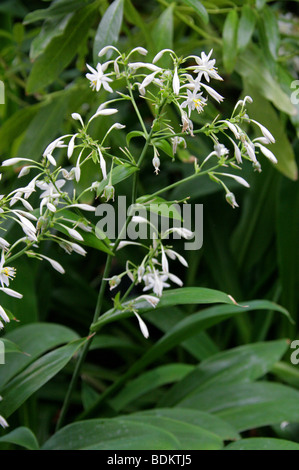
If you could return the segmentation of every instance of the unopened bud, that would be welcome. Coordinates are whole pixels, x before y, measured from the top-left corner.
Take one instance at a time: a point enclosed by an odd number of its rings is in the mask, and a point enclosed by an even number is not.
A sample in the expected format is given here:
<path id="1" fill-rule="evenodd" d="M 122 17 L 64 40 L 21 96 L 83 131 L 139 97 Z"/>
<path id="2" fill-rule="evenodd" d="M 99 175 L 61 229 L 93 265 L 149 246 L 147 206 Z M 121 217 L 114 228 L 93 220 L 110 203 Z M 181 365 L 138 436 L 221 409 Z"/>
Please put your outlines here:
<path id="1" fill-rule="evenodd" d="M 111 198 L 113 202 L 114 200 L 114 198 L 115 190 L 113 186 L 108 184 L 109 185 L 105 186 L 104 191 L 102 195 L 106 200 L 107 203 Z"/>
<path id="2" fill-rule="evenodd" d="M 155 170 L 156 176 L 160 170 L 159 171 L 160 164 L 160 160 L 158 156 L 156 154 L 152 160 L 152 163 L 155 169 Z"/>
<path id="3" fill-rule="evenodd" d="M 227 201 L 233 208 L 238 207 L 239 207 L 236 201 L 234 194 L 232 192 L 228 192 L 227 194 L 226 192 L 226 199 Z"/>

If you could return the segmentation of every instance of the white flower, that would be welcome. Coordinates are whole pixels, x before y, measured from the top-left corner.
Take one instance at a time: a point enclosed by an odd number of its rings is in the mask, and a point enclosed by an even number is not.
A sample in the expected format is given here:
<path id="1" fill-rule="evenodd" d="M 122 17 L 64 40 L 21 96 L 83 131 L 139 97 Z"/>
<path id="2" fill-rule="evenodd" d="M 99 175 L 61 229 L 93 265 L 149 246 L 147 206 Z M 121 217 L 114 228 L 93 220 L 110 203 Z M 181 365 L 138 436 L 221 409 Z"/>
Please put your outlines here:
<path id="1" fill-rule="evenodd" d="M 159 171 L 160 171 L 159 166 L 160 168 L 160 160 L 158 156 L 158 153 L 155 147 L 154 148 L 154 156 L 152 160 L 152 164 L 153 164 L 155 170 L 154 170 L 156 175 L 158 175 Z"/>
<path id="2" fill-rule="evenodd" d="M 221 102 L 224 100 L 224 97 L 217 92 L 211 87 L 205 84 L 201 83 L 201 86 L 205 88 L 206 90 L 216 101 L 220 103 Z"/>
<path id="3" fill-rule="evenodd" d="M 172 138 L 171 137 L 172 146 L 172 150 L 174 154 L 176 153 L 178 145 L 180 145 L 182 142 L 185 149 L 186 147 L 186 142 L 184 138 L 182 137 L 176 136 Z"/>
<path id="4" fill-rule="evenodd" d="M 168 274 L 162 273 L 153 268 L 148 267 L 146 272 L 143 276 L 143 280 L 145 284 L 143 291 L 147 291 L 153 288 L 153 292 L 159 297 L 161 297 L 163 292 L 163 288 L 166 287 L 170 287 L 170 284 L 167 283 L 168 278 Z"/>
<path id="5" fill-rule="evenodd" d="M 9 166 L 13 165 L 22 161 L 28 161 L 32 163 L 36 163 L 35 161 L 27 158 L 10 158 L 12 159 L 8 159 L 2 162 L 2 166 L 5 167 L 5 166 Z"/>
<path id="6" fill-rule="evenodd" d="M 275 139 L 268 129 L 264 126 L 258 122 L 252 119 L 251 118 L 251 122 L 255 123 L 260 129 L 262 133 L 264 136 L 268 141 L 267 143 L 275 143 Z"/>
<path id="7" fill-rule="evenodd" d="M 197 93 L 195 89 L 191 92 L 188 88 L 187 91 L 187 99 L 181 104 L 181 108 L 188 107 L 188 114 L 189 118 L 192 110 L 196 109 L 198 113 L 202 112 L 207 100 L 202 96 L 202 93 Z"/>
<path id="8" fill-rule="evenodd" d="M 23 295 L 9 288 L 5 287 L 1 287 L 0 290 L 2 291 L 8 295 L 15 298 L 21 299 L 23 296 Z"/>
<path id="9" fill-rule="evenodd" d="M 155 308 L 159 302 L 160 300 L 160 299 L 154 296 L 148 295 L 142 295 L 138 297 L 134 300 L 137 301 L 143 299 L 147 301 L 151 306 Z"/>
<path id="10" fill-rule="evenodd" d="M 148 329 L 145 323 L 141 318 L 137 312 L 135 311 L 133 311 L 138 320 L 140 329 L 143 335 L 146 339 L 150 336 L 149 335 Z"/>
<path id="11" fill-rule="evenodd" d="M 6 313 L 2 306 L 0 306 L 0 317 L 1 317 L 3 321 L 7 323 L 10 322 L 10 319 Z"/>
<path id="12" fill-rule="evenodd" d="M 182 127 L 182 131 L 185 132 L 189 132 L 191 136 L 194 136 L 193 131 L 193 125 L 192 121 L 188 118 L 187 113 L 180 108 L 181 109 Z"/>
<path id="13" fill-rule="evenodd" d="M 166 249 L 165 252 L 168 257 L 173 260 L 177 258 L 181 263 L 182 264 L 186 267 L 188 267 L 188 264 L 186 260 L 183 256 L 171 249 Z"/>
<path id="14" fill-rule="evenodd" d="M 256 146 L 260 148 L 261 151 L 272 163 L 277 164 L 277 160 L 274 154 L 267 148 L 259 143 L 255 143 Z"/>
<path id="15" fill-rule="evenodd" d="M 100 159 L 100 165 L 104 181 L 106 178 L 107 180 L 107 176 L 106 163 L 102 153 L 99 147 L 98 148 L 98 152 Z"/>
<path id="16" fill-rule="evenodd" d="M 106 91 L 112 93 L 113 91 L 108 82 L 112 82 L 112 79 L 110 78 L 106 75 L 104 73 L 107 68 L 108 64 L 107 63 L 103 64 L 98 63 L 95 69 L 87 64 L 86 64 L 88 68 L 92 73 L 87 73 L 86 76 L 87 79 L 90 80 L 92 89 L 96 89 L 97 93 L 100 89 L 102 85 Z"/>
<path id="17" fill-rule="evenodd" d="M 207 56 L 204 51 L 201 53 L 201 57 L 195 56 L 189 56 L 193 58 L 194 58 L 197 64 L 196 66 L 189 67 L 189 68 L 194 70 L 195 73 L 198 73 L 198 80 L 201 80 L 202 74 L 208 82 L 210 81 L 210 77 L 218 80 L 222 80 L 222 79 L 217 72 L 217 70 L 214 66 L 216 61 L 215 59 L 210 60 L 211 55 L 213 51 L 212 49 Z"/>
<path id="18" fill-rule="evenodd" d="M 80 233 L 76 230 L 69 227 L 61 223 L 58 224 L 63 227 L 68 233 L 71 237 L 79 241 L 83 241 L 84 240 Z"/>
<path id="19" fill-rule="evenodd" d="M 0 417 L 0 425 L 4 428 L 8 427 L 9 425 L 5 419 L 1 414 Z"/>
<path id="20" fill-rule="evenodd" d="M 216 154 L 218 158 L 220 158 L 229 154 L 229 150 L 222 144 L 218 143 L 214 145 L 214 149 L 215 153 Z"/>
<path id="21" fill-rule="evenodd" d="M 61 265 L 61 264 L 54 260 L 44 255 L 40 254 L 39 255 L 40 257 L 47 260 L 55 270 L 62 274 L 66 273 L 65 272 L 64 268 Z"/>
<path id="22" fill-rule="evenodd" d="M 6 240 L 1 237 L 0 238 L 0 248 L 3 250 L 7 251 L 10 245 Z"/>
<path id="23" fill-rule="evenodd" d="M 82 118 L 80 114 L 78 113 L 72 113 L 71 115 L 74 120 L 79 120 L 82 126 L 83 127 L 84 127 L 84 123 Z"/>
<path id="24" fill-rule="evenodd" d="M 173 85 L 173 90 L 175 95 L 179 95 L 180 87 L 180 83 L 178 74 L 177 67 L 175 67 L 175 71 L 174 73 L 172 85 Z"/>
<path id="25" fill-rule="evenodd" d="M 227 176 L 234 179 L 235 180 L 240 184 L 246 187 L 250 187 L 250 186 L 247 181 L 243 178 L 239 176 L 233 174 L 225 173 L 215 173 L 217 174 L 225 176 Z"/>
<path id="26" fill-rule="evenodd" d="M 75 144 L 75 139 L 78 134 L 76 134 L 78 133 L 74 134 L 70 140 L 68 145 L 67 156 L 69 159 L 72 155 L 74 150 Z"/>

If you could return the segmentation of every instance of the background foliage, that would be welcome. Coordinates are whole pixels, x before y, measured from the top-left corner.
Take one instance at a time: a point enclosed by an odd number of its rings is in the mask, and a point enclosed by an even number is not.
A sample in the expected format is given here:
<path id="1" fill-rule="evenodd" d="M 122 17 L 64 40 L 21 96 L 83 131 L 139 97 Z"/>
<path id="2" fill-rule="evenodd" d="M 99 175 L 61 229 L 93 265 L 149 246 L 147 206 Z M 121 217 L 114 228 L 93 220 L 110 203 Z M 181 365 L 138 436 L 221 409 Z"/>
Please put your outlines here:
<path id="1" fill-rule="evenodd" d="M 83 260 L 60 253 L 67 271 L 63 277 L 28 259 L 19 260 L 15 286 L 24 296 L 23 300 L 5 299 L 5 307 L 14 312 L 20 323 L 11 322 L 2 338 L 6 346 L 6 364 L 0 367 L 0 394 L 6 397 L 0 409 L 10 420 L 10 432 L 2 431 L 1 448 L 56 449 L 241 449 L 299 449 L 299 433 L 299 371 L 290 363 L 288 341 L 298 338 L 299 266 L 298 223 L 299 197 L 296 160 L 299 130 L 299 109 L 294 81 L 298 76 L 298 1 L 154 0 L 143 2 L 136 0 L 84 0 L 28 1 L 14 0 L 0 3 L 0 77 L 5 85 L 5 104 L 0 106 L 0 159 L 21 156 L 38 159 L 50 141 L 72 129 L 71 113 L 77 111 L 83 115 L 96 110 L 98 103 L 85 78 L 86 64 L 97 65 L 97 51 L 108 44 L 116 44 L 122 52 L 140 45 L 148 49 L 150 61 L 160 49 L 171 48 L 179 55 L 199 54 L 213 48 L 219 72 L 224 79 L 217 90 L 226 98 L 221 107 L 208 104 L 205 114 L 196 117 L 201 125 L 218 115 L 230 113 L 236 101 L 248 94 L 253 98 L 249 114 L 266 126 L 277 139 L 272 149 L 278 160 L 276 168 L 264 160 L 260 175 L 244 169 L 251 189 L 234 189 L 240 208 L 231 210 L 218 186 L 204 178 L 176 188 L 168 196 L 171 201 L 191 195 L 191 203 L 204 203 L 204 245 L 198 252 L 186 252 L 190 268 L 180 273 L 186 287 L 205 287 L 227 292 L 249 308 L 228 305 L 209 306 L 200 291 L 181 291 L 180 301 L 174 305 L 166 299 L 162 307 L 143 314 L 150 326 L 151 338 L 145 341 L 134 322 L 127 318 L 108 324 L 95 339 L 81 374 L 81 380 L 73 397 L 67 425 L 54 434 L 56 422 L 75 362 L 76 353 L 82 344 L 90 323 L 106 256 L 94 247 Z M 150 162 L 142 177 L 141 195 L 158 185 L 170 184 L 192 172 L 192 156 L 202 160 L 210 151 L 206 137 L 189 138 L 188 150 L 180 149 L 179 160 L 173 162 L 165 153 L 158 184 Z M 12 190 L 17 184 L 13 170 L 5 169 L 1 192 Z M 93 134 L 109 128 L 114 118 L 103 116 L 93 123 Z M 122 249 L 113 270 L 117 273 L 129 254 L 134 258 L 139 252 Z M 117 142 L 110 140 L 111 147 L 125 146 L 125 135 L 119 132 Z M 125 108 L 121 111 L 127 119 L 127 129 L 137 127 Z M 117 185 L 119 194 L 130 194 L 128 182 Z M 94 180 L 93 168 L 90 164 L 83 183 Z M 112 306 L 107 292 L 105 310 Z M 57 250 L 48 244 L 45 255 Z M 179 125 L 178 118 L 169 111 L 169 117 Z M 139 105 L 152 117 L 141 99 Z M 138 150 L 138 138 L 131 145 Z M 188 305 L 183 306 L 187 294 Z"/>

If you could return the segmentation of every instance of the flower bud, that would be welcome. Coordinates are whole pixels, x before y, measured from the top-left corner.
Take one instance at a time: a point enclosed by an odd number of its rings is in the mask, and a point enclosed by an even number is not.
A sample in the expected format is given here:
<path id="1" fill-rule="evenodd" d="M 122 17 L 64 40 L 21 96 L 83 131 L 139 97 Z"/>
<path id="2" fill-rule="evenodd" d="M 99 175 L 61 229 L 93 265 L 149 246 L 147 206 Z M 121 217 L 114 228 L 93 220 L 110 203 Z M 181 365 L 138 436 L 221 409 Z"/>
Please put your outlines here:
<path id="1" fill-rule="evenodd" d="M 227 194 L 226 192 L 226 199 L 227 201 L 233 208 L 238 207 L 239 207 L 236 201 L 234 194 L 232 192 L 228 192 Z"/>
<path id="2" fill-rule="evenodd" d="M 105 186 L 104 191 L 102 195 L 102 197 L 105 197 L 107 203 L 111 198 L 113 202 L 114 201 L 114 197 L 115 191 L 114 187 L 112 185 L 108 184 L 109 185 Z"/>
<path id="3" fill-rule="evenodd" d="M 160 164 L 160 160 L 158 156 L 156 154 L 152 160 L 152 163 L 155 169 L 155 170 L 156 176 L 160 170 L 159 171 Z"/>

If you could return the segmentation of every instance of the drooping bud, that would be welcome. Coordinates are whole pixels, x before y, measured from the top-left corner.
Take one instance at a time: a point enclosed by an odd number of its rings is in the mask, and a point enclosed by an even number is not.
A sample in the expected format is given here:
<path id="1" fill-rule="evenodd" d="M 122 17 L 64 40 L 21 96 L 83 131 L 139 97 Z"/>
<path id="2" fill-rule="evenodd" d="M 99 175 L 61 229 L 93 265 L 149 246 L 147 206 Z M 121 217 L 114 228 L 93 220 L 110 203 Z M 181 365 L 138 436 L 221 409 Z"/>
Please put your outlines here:
<path id="1" fill-rule="evenodd" d="M 114 200 L 115 189 L 111 184 L 107 184 L 109 185 L 105 186 L 102 196 L 103 197 L 107 200 L 105 201 L 108 202 L 111 198 L 113 202 Z"/>
<path id="2" fill-rule="evenodd" d="M 232 192 L 228 192 L 227 194 L 226 192 L 226 200 L 233 208 L 238 207 L 239 207 L 236 201 L 234 194 Z"/>

